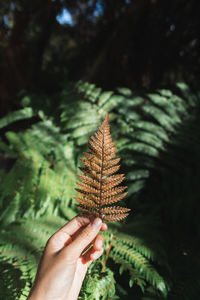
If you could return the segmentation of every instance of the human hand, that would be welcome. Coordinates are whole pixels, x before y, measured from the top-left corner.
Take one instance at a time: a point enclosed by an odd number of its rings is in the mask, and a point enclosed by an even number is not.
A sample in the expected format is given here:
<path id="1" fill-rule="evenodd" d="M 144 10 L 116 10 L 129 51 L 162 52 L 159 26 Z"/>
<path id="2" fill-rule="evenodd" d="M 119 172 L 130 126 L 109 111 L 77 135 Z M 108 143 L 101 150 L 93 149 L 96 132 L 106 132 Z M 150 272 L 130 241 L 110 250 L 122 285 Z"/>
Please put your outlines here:
<path id="1" fill-rule="evenodd" d="M 103 237 L 98 234 L 100 230 L 103 231 L 107 230 L 107 225 L 98 218 L 94 219 L 94 217 L 85 215 L 79 215 L 66 224 L 51 237 L 48 241 L 39 265 L 35 281 L 30 294 L 27 300 L 73 300 L 77 299 L 85 276 L 88 268 L 91 263 L 102 255 L 103 251 Z M 85 250 L 92 244 L 94 245 L 84 254 Z"/>

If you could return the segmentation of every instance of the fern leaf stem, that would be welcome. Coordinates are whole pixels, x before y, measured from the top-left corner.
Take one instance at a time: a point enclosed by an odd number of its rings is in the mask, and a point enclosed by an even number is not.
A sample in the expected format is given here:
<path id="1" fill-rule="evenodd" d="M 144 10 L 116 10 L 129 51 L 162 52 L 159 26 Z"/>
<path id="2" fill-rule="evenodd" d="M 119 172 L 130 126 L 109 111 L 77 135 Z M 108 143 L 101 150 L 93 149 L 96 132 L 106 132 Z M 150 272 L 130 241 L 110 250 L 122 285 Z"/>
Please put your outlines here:
<path id="1" fill-rule="evenodd" d="M 105 270 L 106 264 L 109 257 L 110 252 L 113 246 L 112 243 L 112 241 L 113 237 L 109 243 L 108 248 L 107 247 L 105 258 L 103 262 L 102 272 Z"/>
<path id="2" fill-rule="evenodd" d="M 102 178 L 103 172 L 104 156 L 104 133 L 103 131 L 102 144 L 102 161 L 100 175 L 100 194 L 99 209 L 99 215 L 100 219 L 102 217 L 101 214 L 101 210 L 102 206 L 101 208 L 102 196 Z"/>

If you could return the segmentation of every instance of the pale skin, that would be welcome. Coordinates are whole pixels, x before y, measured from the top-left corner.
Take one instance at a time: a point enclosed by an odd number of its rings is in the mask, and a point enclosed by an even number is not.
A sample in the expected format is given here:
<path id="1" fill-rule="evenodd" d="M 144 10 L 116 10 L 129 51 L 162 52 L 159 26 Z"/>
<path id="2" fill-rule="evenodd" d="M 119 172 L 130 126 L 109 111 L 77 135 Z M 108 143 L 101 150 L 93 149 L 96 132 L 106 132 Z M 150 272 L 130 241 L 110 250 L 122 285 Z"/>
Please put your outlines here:
<path id="1" fill-rule="evenodd" d="M 101 219 L 86 215 L 79 215 L 66 224 L 49 239 L 47 243 L 41 260 L 38 269 L 34 284 L 30 294 L 27 300 L 77 300 L 82 284 L 90 264 L 101 256 L 103 252 L 103 238 L 98 232 L 107 230 L 107 226 Z M 92 243 L 92 247 L 84 254 L 84 252 Z"/>

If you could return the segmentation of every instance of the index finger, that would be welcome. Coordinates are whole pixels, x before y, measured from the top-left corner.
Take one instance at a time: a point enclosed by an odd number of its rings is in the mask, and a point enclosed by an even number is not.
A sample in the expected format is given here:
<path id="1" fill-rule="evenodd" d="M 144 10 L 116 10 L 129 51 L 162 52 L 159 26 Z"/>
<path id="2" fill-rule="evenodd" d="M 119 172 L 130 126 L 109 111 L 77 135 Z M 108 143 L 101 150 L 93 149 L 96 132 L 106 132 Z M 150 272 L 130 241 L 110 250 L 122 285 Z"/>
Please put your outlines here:
<path id="1" fill-rule="evenodd" d="M 95 216 L 91 215 L 81 214 L 75 217 L 61 228 L 59 231 L 59 232 L 63 232 L 69 235 L 69 236 L 73 236 L 77 231 L 83 227 L 85 227 L 95 219 Z M 103 224 L 102 222 L 101 231 L 105 231 L 107 230 L 107 226 L 104 222 Z"/>

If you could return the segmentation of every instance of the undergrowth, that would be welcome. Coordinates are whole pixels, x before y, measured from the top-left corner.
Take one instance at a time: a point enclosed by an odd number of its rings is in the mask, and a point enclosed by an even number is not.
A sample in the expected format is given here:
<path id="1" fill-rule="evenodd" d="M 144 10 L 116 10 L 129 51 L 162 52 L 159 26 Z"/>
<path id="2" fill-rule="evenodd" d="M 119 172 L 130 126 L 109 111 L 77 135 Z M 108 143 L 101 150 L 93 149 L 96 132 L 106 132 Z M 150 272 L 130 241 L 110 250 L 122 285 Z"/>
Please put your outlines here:
<path id="1" fill-rule="evenodd" d="M 75 188 L 80 156 L 85 149 L 88 138 L 98 127 L 105 115 L 109 111 L 113 138 L 121 158 L 121 169 L 126 175 L 126 184 L 128 188 L 127 205 L 134 212 L 128 217 L 127 224 L 110 224 L 108 232 L 104 233 L 105 245 L 104 255 L 96 262 L 91 265 L 81 290 L 80 299 L 134 299 L 142 300 L 155 299 L 197 299 L 200 291 L 199 266 L 199 245 L 193 241 L 199 236 L 199 182 L 200 124 L 198 119 L 199 109 L 199 94 L 193 91 L 184 83 L 179 83 L 171 89 L 159 89 L 150 93 L 134 92 L 126 88 L 119 88 L 114 91 L 103 91 L 93 84 L 80 82 L 65 86 L 54 109 L 49 109 L 50 100 L 46 99 L 40 104 L 41 95 L 26 95 L 22 100 L 22 109 L 11 113 L 0 121 L 0 220 L 1 224 L 0 239 L 0 269 L 3 275 L 0 281 L 0 297 L 8 299 L 26 299 L 33 281 L 41 253 L 48 238 L 66 222 L 77 214 L 76 202 L 73 198 L 76 194 Z M 22 130 L 22 123 L 29 124 Z"/>

